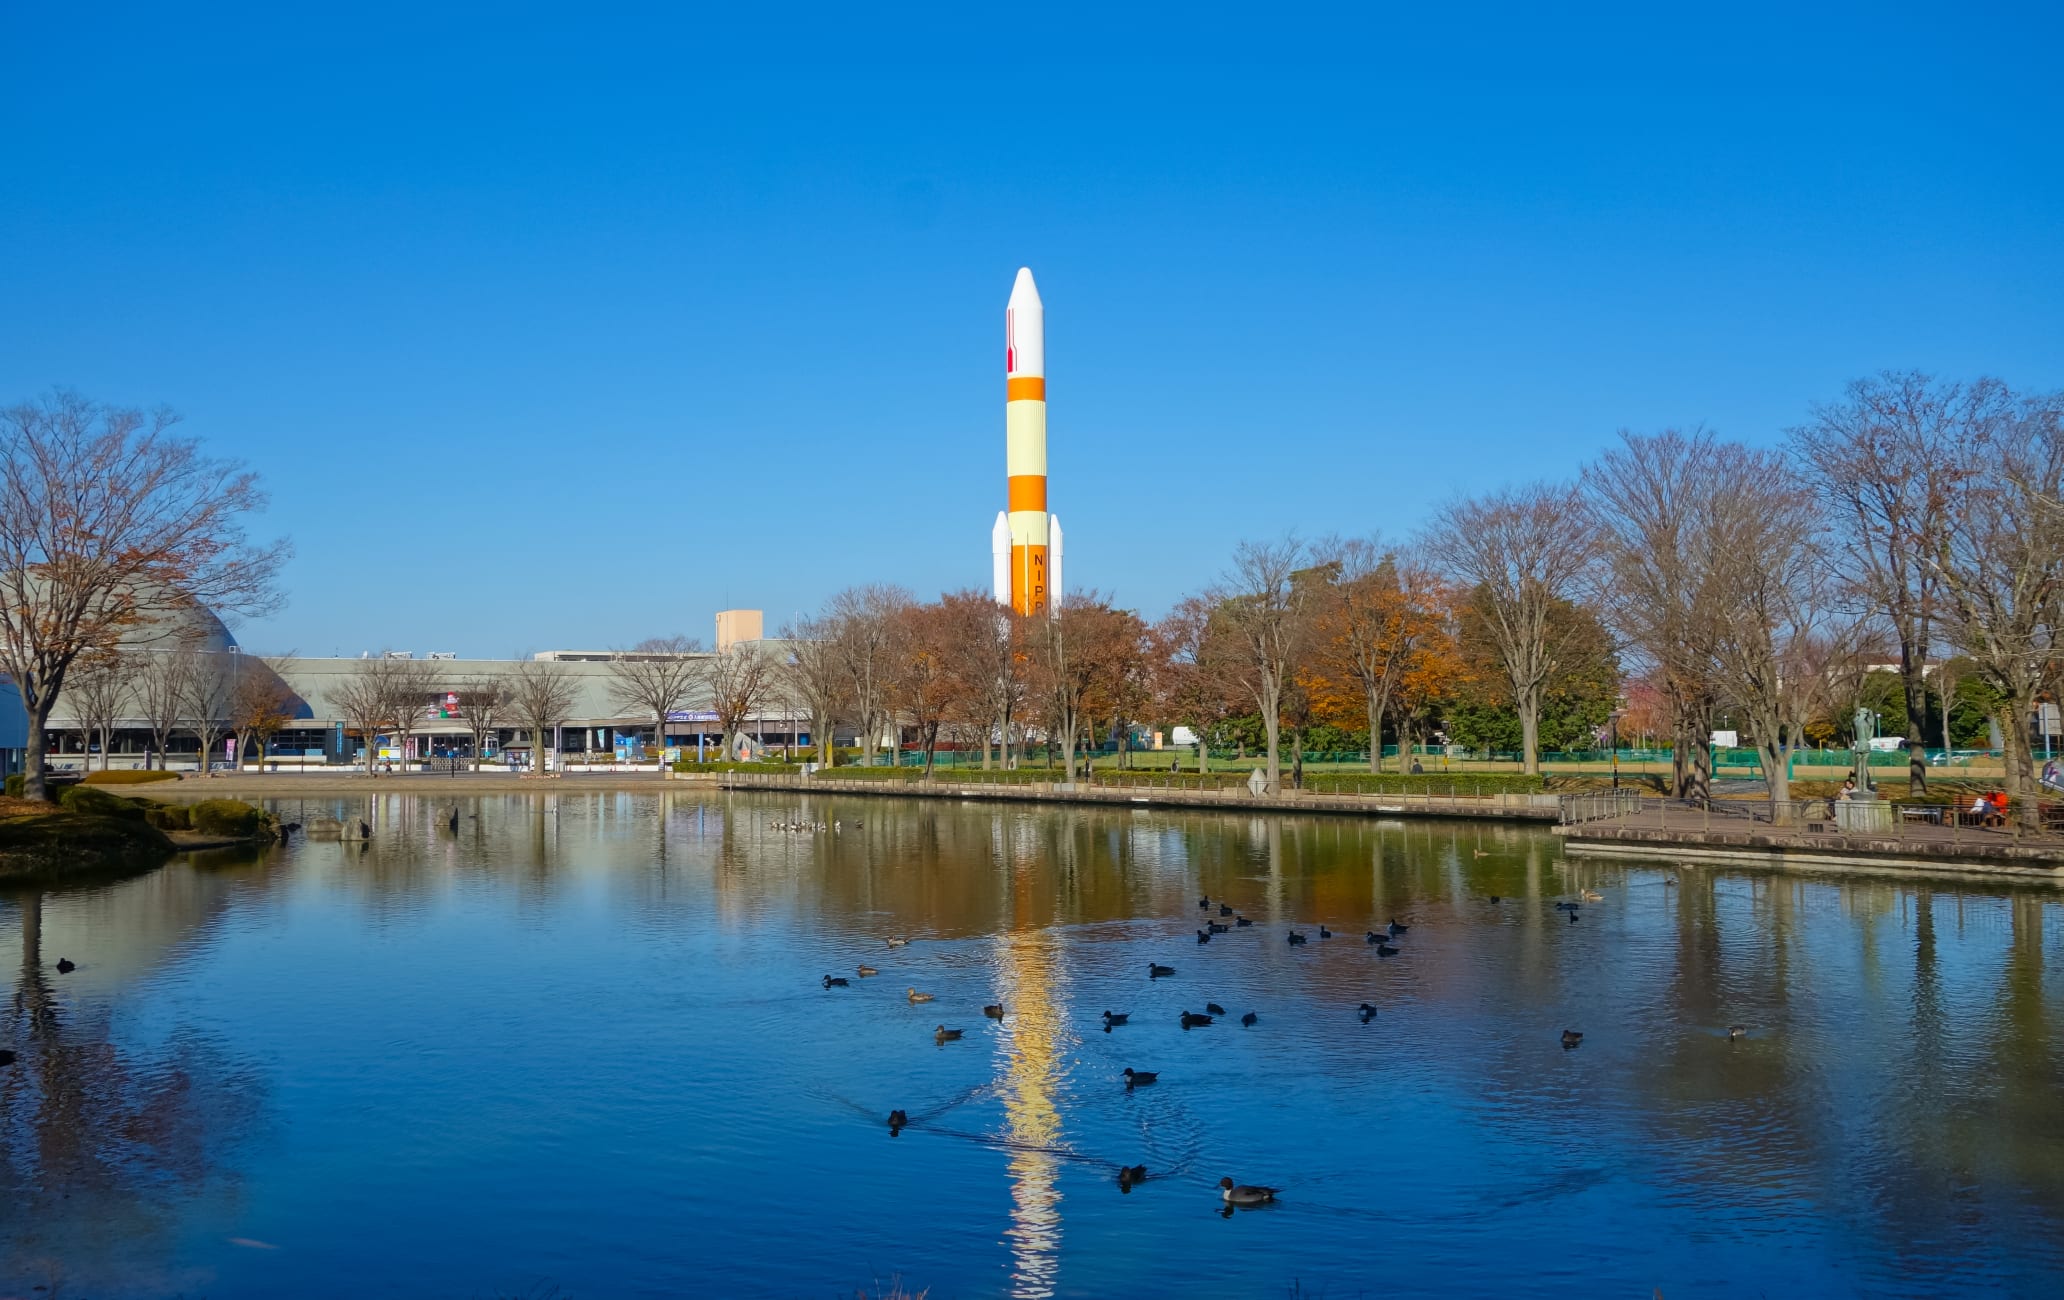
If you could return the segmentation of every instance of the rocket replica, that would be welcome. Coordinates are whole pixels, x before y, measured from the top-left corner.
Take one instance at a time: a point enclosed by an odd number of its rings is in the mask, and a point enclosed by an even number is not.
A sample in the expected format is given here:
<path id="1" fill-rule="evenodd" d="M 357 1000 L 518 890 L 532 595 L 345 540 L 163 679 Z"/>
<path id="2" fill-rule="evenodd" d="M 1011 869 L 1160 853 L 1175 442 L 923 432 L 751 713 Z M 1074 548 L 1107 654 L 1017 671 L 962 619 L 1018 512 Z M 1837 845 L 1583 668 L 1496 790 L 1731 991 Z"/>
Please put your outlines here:
<path id="1" fill-rule="evenodd" d="M 1043 306 L 1029 268 L 1019 269 L 1006 309 L 1006 411 L 1007 511 L 998 514 L 992 533 L 994 597 L 1024 615 L 1047 613 L 1061 594 L 1062 535 L 1058 519 L 1047 513 L 1047 454 Z"/>

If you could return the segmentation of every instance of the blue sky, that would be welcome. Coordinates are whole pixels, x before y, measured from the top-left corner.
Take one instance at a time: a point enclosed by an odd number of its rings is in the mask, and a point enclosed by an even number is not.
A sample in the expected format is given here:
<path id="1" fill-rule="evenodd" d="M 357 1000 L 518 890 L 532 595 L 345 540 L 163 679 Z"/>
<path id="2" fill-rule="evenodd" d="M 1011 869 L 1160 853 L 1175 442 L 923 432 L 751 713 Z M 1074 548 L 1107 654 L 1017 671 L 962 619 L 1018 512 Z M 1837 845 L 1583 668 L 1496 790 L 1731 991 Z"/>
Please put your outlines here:
<path id="1" fill-rule="evenodd" d="M 1032 265 L 1047 303 L 1053 508 L 1068 531 L 1067 576 L 1154 614 L 1216 574 L 1239 536 L 1410 531 L 1447 494 L 1572 471 L 1619 429 L 1699 423 L 1765 441 L 1857 376 L 1892 366 L 2064 386 L 2064 147 L 2052 61 L 2063 24 L 2052 6 L 1443 7 L 1439 14 L 1375 7 L 782 9 L 759 19 L 670 7 L 364 6 L 8 7 L 0 13 L 0 401 L 68 386 L 112 402 L 173 405 L 212 448 L 257 467 L 273 495 L 260 527 L 294 539 L 287 611 L 238 631 L 252 649 L 351 654 L 383 646 L 489 655 L 683 632 L 709 639 L 716 608 L 763 607 L 775 624 L 852 582 L 898 580 L 925 594 L 987 580 L 989 527 L 1004 498 L 1001 310 L 1017 266 Z"/>

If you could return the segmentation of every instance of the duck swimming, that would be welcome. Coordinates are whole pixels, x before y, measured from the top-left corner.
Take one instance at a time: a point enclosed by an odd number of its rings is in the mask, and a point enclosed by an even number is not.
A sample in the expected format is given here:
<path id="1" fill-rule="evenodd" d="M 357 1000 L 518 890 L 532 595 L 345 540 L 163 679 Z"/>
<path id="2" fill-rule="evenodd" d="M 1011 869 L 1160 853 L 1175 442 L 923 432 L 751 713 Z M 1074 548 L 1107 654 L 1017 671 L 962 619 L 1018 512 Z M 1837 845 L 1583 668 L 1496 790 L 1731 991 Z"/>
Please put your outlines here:
<path id="1" fill-rule="evenodd" d="M 1115 1013 L 1108 1010 L 1103 1012 L 1102 1018 L 1107 1025 L 1118 1025 L 1126 1023 L 1129 1018 L 1129 1013 Z"/>
<path id="2" fill-rule="evenodd" d="M 1565 1050 L 1577 1047 L 1585 1037 L 1581 1032 L 1567 1029 L 1561 1033 L 1561 1043 Z"/>
<path id="3" fill-rule="evenodd" d="M 1378 1008 L 1366 1002 L 1362 1002 L 1357 1010 L 1362 1022 L 1366 1023 L 1378 1014 Z"/>
<path id="4" fill-rule="evenodd" d="M 986 1017 L 1001 1020 L 1004 1016 L 1004 1007 L 1000 1004 L 992 1004 L 983 1006 L 983 1013 Z"/>
<path id="5" fill-rule="evenodd" d="M 1252 1027 L 1258 1022 L 1258 1016 L 1253 1012 L 1248 1012 L 1243 1015 L 1241 1019 L 1241 1023 L 1243 1027 Z"/>
<path id="6" fill-rule="evenodd" d="M 1195 1027 L 1207 1026 L 1213 1023 L 1213 1017 L 1208 1014 L 1201 1014 L 1191 1013 L 1185 1010 L 1181 1014 L 1180 1023 L 1185 1030 Z"/>
<path id="7" fill-rule="evenodd" d="M 1319 928 L 1319 936 L 1322 940 L 1333 938 L 1335 933 L 1322 924 Z"/>
<path id="8" fill-rule="evenodd" d="M 1209 1002 L 1206 1009 L 1208 1013 L 1217 1016 L 1222 1016 L 1226 1014 L 1225 1008 L 1214 1002 Z"/>
<path id="9" fill-rule="evenodd" d="M 1728 1036 L 1731 1040 L 1740 1039 L 1746 1036 L 1747 1030 L 1747 1026 L 1736 1024 L 1728 1027 Z"/>
<path id="10" fill-rule="evenodd" d="M 1218 908 L 1218 913 L 1221 918 L 1234 916 L 1234 909 L 1229 905 L 1221 903 Z"/>
<path id="11" fill-rule="evenodd" d="M 1140 1086 L 1146 1086 L 1156 1083 L 1158 1079 L 1158 1072 L 1147 1072 L 1137 1071 L 1129 1066 L 1122 1071 L 1127 1081 L 1126 1085 L 1128 1089 Z"/>
<path id="12" fill-rule="evenodd" d="M 1203 944 L 1210 942 L 1211 936 L 1208 932 L 1201 930 L 1196 932 L 1198 943 Z"/>
<path id="13" fill-rule="evenodd" d="M 1379 957 L 1387 957 L 1397 955 L 1402 951 L 1397 947 L 1386 943 L 1379 939 L 1376 944 Z"/>
<path id="14" fill-rule="evenodd" d="M 887 947 L 895 948 L 907 945 L 910 941 L 906 936 L 889 936 L 886 940 Z"/>
<path id="15" fill-rule="evenodd" d="M 1197 906 L 1201 909 L 1208 909 L 1212 904 L 1207 895 L 1199 898 Z"/>
<path id="16" fill-rule="evenodd" d="M 1176 973 L 1173 967 L 1159 965 L 1150 962 L 1150 979 L 1155 979 L 1172 976 Z"/>
<path id="17" fill-rule="evenodd" d="M 1122 1190 L 1128 1190 L 1133 1186 L 1143 1183 L 1147 1178 L 1147 1172 L 1144 1165 L 1136 1166 L 1120 1166 L 1118 1176 L 1118 1184 Z"/>
<path id="18" fill-rule="evenodd" d="M 1581 898 L 1587 902 L 1598 902 L 1603 901 L 1603 897 L 1602 893 L 1589 889 L 1584 889 L 1581 894 Z"/>
<path id="19" fill-rule="evenodd" d="M 1409 931 L 1409 926 L 1400 923 L 1393 917 L 1389 924 L 1388 929 L 1389 933 L 1393 936 L 1399 936 Z"/>
<path id="20" fill-rule="evenodd" d="M 1231 927 L 1221 923 L 1215 922 L 1207 922 L 1207 931 L 1214 935 L 1228 932 Z"/>
<path id="21" fill-rule="evenodd" d="M 862 978 L 875 976 L 880 973 L 878 969 L 861 963 L 857 968 L 857 974 Z"/>
<path id="22" fill-rule="evenodd" d="M 76 964 L 71 961 L 67 958 L 60 958 L 56 964 L 56 968 L 59 973 L 64 974 L 70 973 L 77 969 Z"/>
<path id="23" fill-rule="evenodd" d="M 906 1112 L 899 1108 L 891 1111 L 888 1117 L 888 1126 L 893 1131 L 909 1125 L 909 1119 Z"/>
<path id="24" fill-rule="evenodd" d="M 823 978 L 823 987 L 827 989 L 838 987 L 848 987 L 850 982 L 845 977 L 834 977 L 827 974 Z"/>
<path id="25" fill-rule="evenodd" d="M 1383 937 L 1373 930 L 1366 933 L 1365 942 L 1371 945 L 1381 945 L 1384 941 Z"/>
<path id="26" fill-rule="evenodd" d="M 914 1003 L 928 1002 L 934 1000 L 934 995 L 927 993 L 921 993 L 913 988 L 907 989 L 907 997 L 909 1002 Z"/>
<path id="27" fill-rule="evenodd" d="M 1235 926 L 1242 928 L 1253 926 L 1253 922 L 1249 919 L 1242 916 L 1235 916 Z"/>
<path id="28" fill-rule="evenodd" d="M 1263 1186 L 1237 1185 L 1230 1176 L 1222 1179 L 1219 1184 L 1224 1202 L 1230 1205 L 1259 1205 L 1273 1202 L 1280 1190 Z"/>
<path id="29" fill-rule="evenodd" d="M 1307 936 L 1294 931 L 1288 933 L 1288 943 L 1292 945 L 1302 945 L 1307 943 Z"/>
<path id="30" fill-rule="evenodd" d="M 958 1040 L 963 1037 L 964 1031 L 960 1029 L 948 1029 L 942 1024 L 935 1028 L 935 1040 L 941 1043 Z"/>

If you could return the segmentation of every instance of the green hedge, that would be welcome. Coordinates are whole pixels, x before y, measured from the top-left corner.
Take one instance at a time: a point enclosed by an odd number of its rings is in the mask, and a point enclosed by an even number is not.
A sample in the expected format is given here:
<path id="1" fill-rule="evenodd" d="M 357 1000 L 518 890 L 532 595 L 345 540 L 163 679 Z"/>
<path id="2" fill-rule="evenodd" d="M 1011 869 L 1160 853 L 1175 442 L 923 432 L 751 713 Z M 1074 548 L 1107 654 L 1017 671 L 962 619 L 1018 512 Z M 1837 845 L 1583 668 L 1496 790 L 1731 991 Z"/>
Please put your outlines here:
<path id="1" fill-rule="evenodd" d="M 57 804 L 67 811 L 83 815 L 118 817 L 139 820 L 146 819 L 146 807 L 139 801 L 83 784 L 76 784 L 63 789 L 58 795 Z"/>
<path id="2" fill-rule="evenodd" d="M 158 803 L 152 800 L 145 809 L 145 818 L 149 824 L 162 830 L 188 830 L 192 828 L 190 807 L 183 804 Z"/>
<path id="3" fill-rule="evenodd" d="M 801 764 L 783 763 L 724 761 L 699 763 L 684 759 L 673 764 L 672 769 L 675 773 L 692 774 L 712 774 L 741 772 L 797 775 L 802 772 Z"/>
<path id="4" fill-rule="evenodd" d="M 191 804 L 189 811 L 192 829 L 205 834 L 245 837 L 256 837 L 271 830 L 271 819 L 263 810 L 241 801 L 226 799 L 209 799 Z"/>
<path id="5" fill-rule="evenodd" d="M 180 780 L 179 774 L 160 770 L 125 769 L 89 772 L 83 779 L 86 785 L 135 785 Z"/>

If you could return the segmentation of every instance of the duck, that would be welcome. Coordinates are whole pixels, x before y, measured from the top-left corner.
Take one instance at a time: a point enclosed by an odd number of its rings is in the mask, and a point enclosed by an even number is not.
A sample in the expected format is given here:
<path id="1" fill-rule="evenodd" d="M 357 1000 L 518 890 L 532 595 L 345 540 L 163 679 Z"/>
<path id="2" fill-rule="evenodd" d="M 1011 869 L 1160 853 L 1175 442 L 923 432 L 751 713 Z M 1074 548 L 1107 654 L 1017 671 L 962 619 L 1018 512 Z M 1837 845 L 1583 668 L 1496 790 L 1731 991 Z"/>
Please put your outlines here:
<path id="1" fill-rule="evenodd" d="M 886 940 L 887 947 L 895 948 L 906 946 L 910 941 L 908 937 L 902 936 L 889 936 Z"/>
<path id="2" fill-rule="evenodd" d="M 934 1000 L 934 995 L 917 991 L 912 987 L 907 990 L 907 1000 L 913 1004 L 927 1002 Z"/>
<path id="3" fill-rule="evenodd" d="M 838 987 L 849 987 L 850 981 L 843 977 L 835 977 L 828 974 L 823 977 L 823 987 L 827 989 Z"/>
<path id="4" fill-rule="evenodd" d="M 1307 936 L 1294 931 L 1288 933 L 1288 943 L 1292 945 L 1302 945 L 1307 943 Z"/>
<path id="5" fill-rule="evenodd" d="M 1573 925 L 1578 923 L 1580 919 L 1579 913 L 1572 909 L 1568 914 L 1568 922 Z"/>
<path id="6" fill-rule="evenodd" d="M 888 1125 L 892 1131 L 905 1127 L 910 1122 L 906 1112 L 899 1108 L 891 1111 L 888 1117 Z"/>
<path id="7" fill-rule="evenodd" d="M 283 838 L 303 830 L 303 824 L 299 821 L 287 823 L 281 827 L 281 834 Z"/>
<path id="8" fill-rule="evenodd" d="M 1262 1186 L 1236 1184 L 1231 1177 L 1221 1178 L 1219 1185 L 1224 1202 L 1229 1205 L 1259 1205 L 1273 1202 L 1279 1193 L 1279 1189 Z"/>
<path id="9" fill-rule="evenodd" d="M 961 1028 L 949 1029 L 941 1024 L 935 1028 L 935 1040 L 940 1043 L 962 1039 L 964 1032 Z"/>
<path id="10" fill-rule="evenodd" d="M 1103 1012 L 1102 1018 L 1106 1025 L 1121 1025 L 1127 1022 L 1129 1018 L 1129 1013 L 1115 1013 L 1108 1010 Z"/>
<path id="11" fill-rule="evenodd" d="M 985 1017 L 1001 1020 L 1004 1016 L 1004 1008 L 1002 1004 L 990 1004 L 983 1007 L 983 1013 Z"/>
<path id="12" fill-rule="evenodd" d="M 1737 1024 L 1728 1026 L 1728 1036 L 1730 1040 L 1740 1039 L 1746 1036 L 1748 1031 L 1745 1025 Z"/>
<path id="13" fill-rule="evenodd" d="M 1384 942 L 1384 938 L 1373 930 L 1366 933 L 1365 938 L 1365 942 L 1370 945 L 1380 945 Z"/>
<path id="14" fill-rule="evenodd" d="M 1582 1041 L 1584 1036 L 1582 1032 L 1565 1029 L 1561 1035 L 1561 1043 L 1565 1050 L 1576 1048 Z"/>
<path id="15" fill-rule="evenodd" d="M 1602 902 L 1604 896 L 1600 892 L 1590 889 L 1582 890 L 1581 897 L 1584 902 Z"/>
<path id="16" fill-rule="evenodd" d="M 1253 921 L 1243 916 L 1235 916 L 1235 926 L 1239 928 L 1245 928 L 1254 925 Z"/>
<path id="17" fill-rule="evenodd" d="M 1378 1014 L 1378 1008 L 1366 1002 L 1362 1002 L 1357 1010 L 1362 1021 L 1366 1024 Z"/>
<path id="18" fill-rule="evenodd" d="M 878 969 L 865 964 L 860 964 L 856 969 L 859 976 L 863 978 L 876 976 L 880 973 Z"/>
<path id="19" fill-rule="evenodd" d="M 1197 905 L 1200 909 L 1208 909 L 1212 904 L 1207 895 L 1199 898 Z"/>
<path id="20" fill-rule="evenodd" d="M 1400 923 L 1393 917 L 1389 923 L 1388 930 L 1391 936 L 1397 936 L 1408 932 L 1410 927 Z"/>
<path id="21" fill-rule="evenodd" d="M 1210 942 L 1211 936 L 1207 931 L 1201 930 L 1196 932 L 1198 944 L 1204 944 Z"/>
<path id="22" fill-rule="evenodd" d="M 1128 1066 L 1122 1072 L 1126 1078 L 1126 1085 L 1128 1089 L 1140 1086 L 1152 1085 L 1158 1081 L 1158 1072 L 1148 1072 L 1138 1071 Z"/>
<path id="23" fill-rule="evenodd" d="M 1662 882 L 1665 887 L 1670 887 L 1675 886 L 1679 883 L 1675 877 L 1665 877 Z"/>
<path id="24" fill-rule="evenodd" d="M 1213 1023 L 1213 1016 L 1206 1014 L 1191 1013 L 1186 1010 L 1181 1013 L 1180 1021 L 1181 1025 L 1185 1030 L 1195 1027 L 1207 1026 Z"/>
<path id="25" fill-rule="evenodd" d="M 1322 940 L 1334 937 L 1334 932 L 1322 924 L 1319 928 L 1319 936 Z"/>
<path id="26" fill-rule="evenodd" d="M 1497 895 L 1490 895 L 1488 901 L 1493 905 L 1499 905 L 1502 901 L 1501 897 Z"/>
<path id="27" fill-rule="evenodd" d="M 1474 858 L 1481 859 L 1490 856 L 1489 851 L 1478 849 L 1473 852 Z"/>
<path id="28" fill-rule="evenodd" d="M 76 964 L 67 958 L 60 958 L 56 964 L 56 970 L 61 974 L 68 974 L 77 969 Z"/>
<path id="29" fill-rule="evenodd" d="M 1173 967 L 1160 965 L 1150 962 L 1149 970 L 1151 979 L 1155 979 L 1172 976 L 1176 973 Z"/>
<path id="30" fill-rule="evenodd" d="M 1208 1002 L 1206 1007 L 1207 1013 L 1216 1016 L 1222 1016 L 1227 1014 L 1224 1007 L 1214 1002 Z"/>
<path id="31" fill-rule="evenodd" d="M 1218 915 L 1223 918 L 1235 916 L 1234 910 L 1229 904 L 1220 903 L 1218 907 Z"/>
<path id="32" fill-rule="evenodd" d="M 1229 931 L 1231 927 L 1225 924 L 1218 922 L 1212 921 L 1207 923 L 1207 931 L 1213 935 L 1225 933 Z"/>
<path id="33" fill-rule="evenodd" d="M 17 1058 L 16 1054 L 13 1050 L 0 1049 L 0 1067 L 8 1066 L 13 1064 Z"/>
<path id="34" fill-rule="evenodd" d="M 1377 952 L 1380 957 L 1387 957 L 1397 955 L 1402 951 L 1397 947 L 1384 942 L 1379 939 L 1377 943 Z"/>
<path id="35" fill-rule="evenodd" d="M 1240 1022 L 1243 1027 L 1253 1027 L 1258 1021 L 1258 1017 L 1256 1013 L 1250 1011 L 1242 1016 Z"/>
<path id="36" fill-rule="evenodd" d="M 1145 1165 L 1131 1166 L 1120 1166 L 1118 1173 L 1118 1183 L 1121 1189 L 1129 1190 L 1133 1186 L 1143 1183 L 1148 1178 Z"/>
<path id="37" fill-rule="evenodd" d="M 1572 901 L 1557 901 L 1554 905 L 1555 910 L 1562 911 L 1569 911 L 1576 910 L 1580 904 Z"/>
<path id="38" fill-rule="evenodd" d="M 368 823 L 360 819 L 358 823 L 359 836 L 362 840 L 369 839 L 371 834 L 371 829 Z"/>

